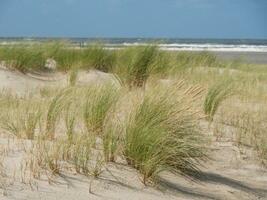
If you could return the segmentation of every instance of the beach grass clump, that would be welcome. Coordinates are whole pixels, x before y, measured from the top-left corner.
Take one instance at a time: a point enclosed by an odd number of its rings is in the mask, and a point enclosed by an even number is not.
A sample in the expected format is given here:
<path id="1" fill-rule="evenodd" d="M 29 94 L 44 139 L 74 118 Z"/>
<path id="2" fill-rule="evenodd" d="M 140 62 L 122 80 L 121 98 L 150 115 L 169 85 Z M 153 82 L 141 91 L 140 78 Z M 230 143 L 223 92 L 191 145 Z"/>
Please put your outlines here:
<path id="1" fill-rule="evenodd" d="M 152 66 L 156 67 L 153 64 L 155 60 L 158 50 L 157 46 L 139 46 L 137 47 L 132 47 L 127 49 L 122 52 L 121 53 L 121 62 L 117 68 L 116 68 L 114 73 L 118 75 L 122 81 L 123 82 L 127 84 L 130 88 L 135 87 L 143 87 L 145 84 L 150 74 L 153 71 Z"/>
<path id="2" fill-rule="evenodd" d="M 83 65 L 88 69 L 94 69 L 99 70 L 105 72 L 111 72 L 113 68 L 116 64 L 117 59 L 115 50 L 111 50 L 104 48 L 104 46 L 97 44 L 98 45 L 93 45 L 89 47 L 83 51 Z"/>
<path id="3" fill-rule="evenodd" d="M 36 133 L 36 129 L 38 125 L 40 122 L 42 114 L 41 106 L 39 103 L 35 105 L 31 103 L 32 104 L 26 104 L 21 114 L 21 119 L 18 119 L 21 121 L 22 125 L 23 132 L 24 132 L 27 139 L 34 139 Z"/>
<path id="4" fill-rule="evenodd" d="M 232 95 L 233 95 L 233 82 L 229 79 L 218 82 L 209 88 L 204 101 L 204 112 L 207 116 L 207 117 L 210 122 L 213 121 L 214 116 L 218 108 L 223 101 Z"/>
<path id="5" fill-rule="evenodd" d="M 120 93 L 118 87 L 111 83 L 103 83 L 105 84 L 100 84 L 91 86 L 87 89 L 86 94 L 86 99 L 84 105 L 84 114 L 83 112 L 84 123 L 87 129 L 88 133 L 91 133 L 102 134 L 103 130 L 103 124 L 106 116 L 113 105 L 115 105 L 118 99 Z"/>
<path id="6" fill-rule="evenodd" d="M 163 78 L 167 77 L 170 73 L 170 70 L 175 63 L 173 53 L 164 51 L 159 49 L 155 51 L 154 58 L 152 62 L 150 67 L 151 69 L 150 75 L 152 76 L 156 76 L 158 78 Z"/>
<path id="7" fill-rule="evenodd" d="M 59 70 L 66 71 L 70 70 L 74 67 L 80 67 L 81 63 L 81 54 L 80 50 L 72 49 L 65 47 L 61 47 L 53 57 L 55 60 L 57 64 L 57 69 Z"/>
<path id="8" fill-rule="evenodd" d="M 196 122 L 197 116 L 193 116 L 195 111 L 190 110 L 191 100 L 187 101 L 184 97 L 174 100 L 175 93 L 170 90 L 160 91 L 162 89 L 158 88 L 155 91 L 147 93 L 142 101 L 137 107 L 135 111 L 131 114 L 126 126 L 125 145 L 124 153 L 128 163 L 138 169 L 144 175 L 144 184 L 149 178 L 154 177 L 162 171 L 169 169 L 168 170 L 185 175 L 198 172 L 197 164 L 204 156 L 203 146 L 201 142 L 203 137 L 200 133 L 200 129 Z"/>
<path id="9" fill-rule="evenodd" d="M 158 86 L 144 93 L 137 92 L 134 100 L 133 109 L 129 110 L 128 115 L 110 122 L 113 126 L 109 125 L 105 130 L 105 136 L 107 140 L 105 157 L 112 161 L 115 155 L 114 152 L 118 150 L 118 141 L 122 141 L 120 149 L 126 160 L 129 165 L 139 170 L 143 177 L 143 182 L 146 183 L 151 179 L 156 178 L 160 172 L 167 170 L 184 175 L 196 174 L 199 170 L 197 166 L 205 156 L 203 137 L 200 132 L 197 122 L 199 116 L 193 101 L 199 98 L 200 88 L 194 88 L 186 89 L 179 84 L 169 88 Z"/>
<path id="10" fill-rule="evenodd" d="M 19 138 L 34 139 L 35 136 L 37 132 L 37 126 L 39 125 L 43 111 L 42 107 L 40 102 L 35 102 L 28 99 L 26 100 L 17 100 L 17 102 L 12 104 L 6 105 L 7 107 L 0 110 L 2 111 L 0 124 L 3 129 Z"/>
<path id="11" fill-rule="evenodd" d="M 46 172 L 45 173 L 48 177 L 49 181 L 53 175 L 61 174 L 64 170 L 68 170 L 71 172 L 75 171 L 77 173 L 82 174 L 86 176 L 90 176 L 97 177 L 102 173 L 103 169 L 104 162 L 103 162 L 101 150 L 95 149 L 96 139 L 94 136 L 83 133 L 78 134 L 70 140 L 65 138 L 57 138 L 51 141 L 46 140 L 45 137 L 39 137 L 33 145 L 25 149 L 28 153 L 28 157 L 26 160 L 26 165 L 30 167 L 31 174 L 36 178 L 40 178 L 42 173 Z"/>
<path id="12" fill-rule="evenodd" d="M 55 61 L 55 67 L 57 70 L 66 71 L 70 70 L 74 67 L 81 67 L 82 51 L 79 49 L 74 48 L 70 42 L 66 41 L 60 41 L 56 42 L 48 42 L 41 45 L 41 49 L 46 60 L 51 60 Z"/>
<path id="13" fill-rule="evenodd" d="M 92 158 L 93 160 L 93 148 L 95 145 L 95 138 L 91 135 L 85 134 L 81 134 L 74 137 L 73 137 L 72 141 L 68 141 L 65 150 L 66 154 L 65 152 L 64 160 L 65 160 L 70 163 L 74 166 L 76 172 L 82 174 L 89 176 L 91 171 L 89 163 Z"/>
<path id="14" fill-rule="evenodd" d="M 9 133 L 10 133 L 15 136 L 20 138 L 22 137 L 21 132 L 22 132 L 21 129 L 20 122 L 16 117 L 16 112 L 14 110 L 10 110 L 8 113 L 7 110 L 5 110 L 1 109 L 1 119 L 0 124 L 2 129 L 5 130 Z"/>
<path id="15" fill-rule="evenodd" d="M 95 148 L 96 146 L 96 137 L 90 134 L 83 133 L 79 135 L 77 135 L 67 146 L 66 144 L 66 148 L 65 152 L 68 153 L 64 156 L 64 160 L 66 161 L 73 166 L 76 172 L 83 175 L 88 176 L 98 177 L 102 172 L 104 163 L 102 158 L 102 154 L 103 155 L 101 150 Z"/>
<path id="16" fill-rule="evenodd" d="M 123 134 L 122 136 L 124 126 L 123 125 L 118 117 L 119 114 L 118 113 L 114 111 L 113 113 L 106 118 L 104 124 L 102 140 L 103 140 L 103 149 L 104 157 L 106 162 L 115 162 L 117 157 L 120 155 L 120 151 L 122 147 L 123 139 Z"/>
<path id="17" fill-rule="evenodd" d="M 69 102 L 63 112 L 64 112 L 64 118 L 66 129 L 66 134 L 69 140 L 72 141 L 75 133 L 75 127 L 76 123 L 78 116 L 77 118 L 78 113 L 77 108 L 77 103 Z"/>
<path id="18" fill-rule="evenodd" d="M 49 104 L 47 113 L 46 122 L 46 136 L 51 139 L 54 139 L 55 135 L 56 128 L 56 124 L 59 122 L 61 114 L 66 107 L 67 106 L 69 106 L 69 102 L 71 101 L 73 96 L 72 94 L 75 89 L 71 87 L 72 88 L 67 88 L 62 90 L 57 94 L 54 97 Z"/>
<path id="19" fill-rule="evenodd" d="M 15 96 L 11 94 L 11 93 L 4 90 L 0 92 L 0 124 L 1 128 L 14 135 L 19 135 L 20 131 L 18 129 L 18 124 L 16 120 L 16 116 L 14 111 L 18 106 L 19 108 L 19 99 Z"/>
<path id="20" fill-rule="evenodd" d="M 60 140 L 48 141 L 46 140 L 41 136 L 36 139 L 36 141 L 30 146 L 25 148 L 27 155 L 26 159 L 25 157 L 24 165 L 29 168 L 30 172 L 30 176 L 32 176 L 37 179 L 41 179 L 43 173 L 47 176 L 49 182 L 51 182 L 53 176 L 61 173 L 61 171 L 63 168 L 64 164 L 62 161 L 65 145 L 64 140 Z"/>
<path id="21" fill-rule="evenodd" d="M 58 41 L 50 41 L 52 42 L 48 42 L 42 43 L 41 48 L 45 57 L 48 59 L 51 58 L 51 59 L 55 59 L 55 54 L 56 56 L 58 52 L 62 50 L 61 49 L 67 48 L 68 44 L 68 42 Z"/>
<path id="22" fill-rule="evenodd" d="M 17 70 L 24 73 L 31 71 L 44 69 L 45 64 L 46 60 L 41 49 L 38 45 L 28 46 L 24 46 L 20 46 L 8 47 L 6 50 L 6 58 L 7 66 Z"/>

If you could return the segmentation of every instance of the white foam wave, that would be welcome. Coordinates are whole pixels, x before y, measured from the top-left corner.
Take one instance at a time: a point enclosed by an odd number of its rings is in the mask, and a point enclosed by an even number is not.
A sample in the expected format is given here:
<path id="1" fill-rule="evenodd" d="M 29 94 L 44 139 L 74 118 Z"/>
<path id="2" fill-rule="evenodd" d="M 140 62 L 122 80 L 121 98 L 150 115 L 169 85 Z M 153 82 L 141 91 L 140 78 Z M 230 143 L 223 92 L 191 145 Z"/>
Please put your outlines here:
<path id="1" fill-rule="evenodd" d="M 203 44 L 199 44 L 193 43 L 195 44 L 183 43 L 173 43 L 171 44 L 158 44 L 159 46 L 162 50 L 173 51 L 212 51 L 233 52 L 266 52 L 267 54 L 267 45 L 247 45 L 243 44 L 239 45 L 229 44 L 213 44 L 209 43 Z M 126 43 L 116 44 L 106 44 L 105 46 L 110 49 L 116 49 L 125 47 L 134 46 L 147 45 L 147 43 L 136 42 L 130 43 L 128 43 L 124 42 Z M 0 46 L 23 44 L 26 41 L 0 41 Z M 85 47 L 88 43 L 84 43 Z M 32 40 L 31 43 L 33 43 Z"/>
<path id="2" fill-rule="evenodd" d="M 215 51 L 244 52 L 267 52 L 267 45 L 242 45 L 222 44 L 180 44 L 174 43 L 176 44 L 159 44 L 159 46 L 162 50 L 177 51 Z M 132 46 L 145 45 L 145 43 L 123 43 L 123 46 Z"/>

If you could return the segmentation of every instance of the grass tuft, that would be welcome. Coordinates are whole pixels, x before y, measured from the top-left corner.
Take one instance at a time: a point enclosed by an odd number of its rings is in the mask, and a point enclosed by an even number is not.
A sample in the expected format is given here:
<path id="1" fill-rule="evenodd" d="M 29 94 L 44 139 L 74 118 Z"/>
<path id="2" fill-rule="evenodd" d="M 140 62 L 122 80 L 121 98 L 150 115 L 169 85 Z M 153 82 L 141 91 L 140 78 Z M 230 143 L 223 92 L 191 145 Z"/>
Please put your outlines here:
<path id="1" fill-rule="evenodd" d="M 83 61 L 85 66 L 90 69 L 91 68 L 105 72 L 111 72 L 116 63 L 116 55 L 115 51 L 106 49 L 105 50 L 104 46 L 98 45 L 93 45 L 84 50 L 83 55 Z"/>
<path id="2" fill-rule="evenodd" d="M 86 99 L 84 105 L 84 112 L 83 114 L 84 122 L 88 132 L 91 133 L 102 134 L 103 130 L 103 125 L 106 115 L 113 105 L 115 105 L 117 100 L 118 100 L 119 94 L 119 89 L 114 85 L 110 83 L 104 83 L 106 84 L 92 86 L 88 88 L 86 94 L 87 92 Z"/>
<path id="3" fill-rule="evenodd" d="M 136 47 L 127 49 L 122 52 L 121 59 L 122 61 L 114 72 L 120 77 L 123 82 L 127 84 L 130 88 L 135 87 L 143 87 L 145 84 L 152 70 L 152 67 L 155 60 L 158 49 L 156 46 L 139 46 L 141 47 Z"/>
<path id="4" fill-rule="evenodd" d="M 68 88 L 59 92 L 52 100 L 49 105 L 46 120 L 46 134 L 48 138 L 53 139 L 54 139 L 55 135 L 56 124 L 58 123 L 59 117 L 64 108 L 68 105 L 68 101 L 67 101 L 70 97 L 70 93 L 73 92 L 73 88 Z"/>
<path id="5" fill-rule="evenodd" d="M 227 98 L 233 94 L 233 90 L 232 83 L 230 80 L 225 80 L 223 81 L 218 83 L 211 86 L 209 89 L 204 101 L 204 112 L 207 116 L 209 121 L 213 121 L 214 116 L 218 108 L 223 101 Z"/>
<path id="6" fill-rule="evenodd" d="M 108 124 L 105 130 L 105 137 L 104 143 L 106 151 L 105 156 L 107 160 L 114 161 L 116 153 L 119 149 L 126 159 L 128 164 L 139 170 L 143 175 L 143 181 L 145 184 L 152 178 L 156 178 L 159 173 L 163 171 L 168 170 L 184 175 L 191 175 L 199 171 L 198 166 L 199 162 L 205 157 L 203 142 L 203 135 L 200 134 L 200 128 L 198 127 L 197 120 L 199 116 L 195 109 L 194 101 L 199 98 L 199 93 L 203 90 L 198 87 L 186 89 L 180 83 L 169 88 L 158 86 L 143 93 L 137 92 L 132 104 L 133 108 L 129 112 L 127 116 L 116 118 L 112 117 L 110 123 L 114 125 Z M 122 146 L 118 149 L 120 142 Z"/>

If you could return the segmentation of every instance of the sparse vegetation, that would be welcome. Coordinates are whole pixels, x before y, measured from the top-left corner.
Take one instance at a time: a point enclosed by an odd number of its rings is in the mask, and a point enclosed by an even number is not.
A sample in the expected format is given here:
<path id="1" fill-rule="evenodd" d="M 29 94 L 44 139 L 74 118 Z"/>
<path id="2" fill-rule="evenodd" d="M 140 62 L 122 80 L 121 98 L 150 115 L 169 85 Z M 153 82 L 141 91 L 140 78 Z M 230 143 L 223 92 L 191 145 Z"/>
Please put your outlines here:
<path id="1" fill-rule="evenodd" d="M 38 70 L 43 69 L 45 65 L 45 61 L 46 61 L 39 46 L 35 45 L 31 47 L 22 47 L 24 46 L 16 47 L 8 47 L 5 51 L 3 58 L 7 63 L 8 66 L 12 68 L 22 72 L 25 73 L 32 70 Z"/>
<path id="2" fill-rule="evenodd" d="M 114 51 L 106 49 L 102 46 L 98 44 L 87 48 L 83 51 L 83 59 L 84 67 L 86 67 L 88 69 L 94 69 L 99 70 L 104 72 L 108 72 L 112 71 L 116 63 L 116 54 Z"/>
<path id="3" fill-rule="evenodd" d="M 25 167 L 29 169 L 34 178 L 40 178 L 41 174 L 49 172 L 54 176 L 68 170 L 96 178 L 100 176 L 108 162 L 123 162 L 136 169 L 141 173 L 145 184 L 151 180 L 155 181 L 162 171 L 168 171 L 185 176 L 193 176 L 200 172 L 200 166 L 207 157 L 208 139 L 202 131 L 205 122 L 209 123 L 208 129 L 214 132 L 213 127 L 223 127 L 217 131 L 222 131 L 224 126 L 231 126 L 233 130 L 232 139 L 238 147 L 251 146 L 257 153 L 259 157 L 265 164 L 267 159 L 267 138 L 265 133 L 266 125 L 266 96 L 267 70 L 261 66 L 250 66 L 241 62 L 228 63 L 220 61 L 213 55 L 209 53 L 169 52 L 162 51 L 155 45 L 133 47 L 117 50 L 111 50 L 99 45 L 88 46 L 84 49 L 74 48 L 68 43 L 51 44 L 0 48 L 0 61 L 5 61 L 8 67 L 25 73 L 34 71 L 45 70 L 46 59 L 55 59 L 58 71 L 69 72 L 65 87 L 59 88 L 42 88 L 39 93 L 22 96 L 15 95 L 4 91 L 0 93 L 0 128 L 16 137 L 31 140 L 31 145 L 25 147 L 28 156 Z M 82 84 L 81 80 L 77 85 L 78 73 L 82 73 L 86 70 L 93 69 L 114 75 L 112 80 L 108 81 L 104 80 L 100 83 Z M 224 137 L 222 132 L 219 137 Z M 253 108 L 257 104 L 259 108 Z"/>
<path id="4" fill-rule="evenodd" d="M 232 88 L 231 84 L 232 82 L 228 80 L 224 81 L 218 83 L 209 88 L 208 92 L 205 98 L 204 105 L 204 111 L 205 113 L 208 117 L 209 121 L 212 121 L 217 110 L 219 106 L 222 102 L 224 100 L 231 95 L 232 95 Z"/>
<path id="5" fill-rule="evenodd" d="M 102 134 L 103 130 L 103 124 L 106 116 L 108 112 L 111 108 L 116 102 L 118 98 L 119 94 L 119 89 L 115 86 L 112 84 L 103 84 L 99 85 L 96 85 L 88 88 L 86 92 L 87 93 L 86 98 L 86 100 L 84 106 L 84 122 L 86 126 L 88 133 L 97 134 Z"/>
<path id="6" fill-rule="evenodd" d="M 125 132 L 125 139 L 124 154 L 128 163 L 139 170 L 144 176 L 143 182 L 146 183 L 150 177 L 156 177 L 157 174 L 167 169 L 180 174 L 187 175 L 190 173 L 198 173 L 197 162 L 205 157 L 204 148 L 202 139 L 203 137 L 200 133 L 200 127 L 197 126 L 196 121 L 199 116 L 195 113 L 195 108 L 190 98 L 200 92 L 199 89 L 189 89 L 193 93 L 189 95 L 185 93 L 186 89 L 181 87 L 180 85 L 175 85 L 167 89 L 158 87 L 144 95 L 144 96 L 136 106 L 136 108 L 130 114 L 129 119 L 126 123 Z M 181 98 L 179 95 L 185 95 Z"/>
<path id="7" fill-rule="evenodd" d="M 20 138 L 34 139 L 35 134 L 36 132 L 36 128 L 39 123 L 41 119 L 41 115 L 42 109 L 41 103 L 37 102 L 31 101 L 28 99 L 24 100 L 20 100 L 16 98 L 15 97 L 13 104 L 12 102 L 8 105 L 9 104 L 4 105 L 7 107 L 3 108 L 2 107 L 2 112 L 6 112 L 5 113 L 1 115 L 1 119 L 0 124 L 3 129 L 16 136 Z"/>
<path id="8" fill-rule="evenodd" d="M 158 50 L 156 46 L 146 46 L 144 47 L 138 47 L 127 49 L 123 52 L 122 53 L 122 62 L 119 66 L 115 71 L 115 72 L 121 79 L 124 82 L 131 88 L 132 87 L 143 87 L 145 84 L 149 76 L 153 69 L 152 70 L 153 63 L 156 57 L 157 51 Z"/>
<path id="9" fill-rule="evenodd" d="M 73 91 L 72 88 L 68 88 L 62 91 L 61 91 L 54 97 L 49 105 L 46 122 L 46 133 L 49 138 L 52 139 L 55 137 L 55 132 L 57 122 L 58 124 L 59 118 L 59 117 L 63 109 L 68 105 L 68 101 L 66 100 L 69 100 L 68 95 Z"/>

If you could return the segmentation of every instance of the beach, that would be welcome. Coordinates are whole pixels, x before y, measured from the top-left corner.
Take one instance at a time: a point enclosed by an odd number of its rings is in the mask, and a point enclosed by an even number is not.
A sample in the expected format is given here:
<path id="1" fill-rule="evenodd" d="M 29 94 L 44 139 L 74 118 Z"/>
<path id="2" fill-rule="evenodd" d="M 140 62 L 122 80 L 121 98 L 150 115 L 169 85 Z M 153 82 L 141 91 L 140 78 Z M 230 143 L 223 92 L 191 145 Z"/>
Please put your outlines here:
<path id="1" fill-rule="evenodd" d="M 267 200 L 267 14 L 267 0 L 89 0 L 12 0 L 0 0 L 0 200 Z"/>
<path id="2" fill-rule="evenodd" d="M 267 69 L 266 52 L 196 51 L 162 51 L 161 47 L 153 45 L 134 45 L 118 49 L 108 49 L 106 45 L 93 45 L 80 48 L 70 48 L 73 44 L 44 43 L 40 44 L 9 46 L 0 47 L 0 144 L 0 199 L 6 200 L 63 199 L 69 200 L 136 199 L 161 200 L 174 199 L 189 200 L 193 199 L 200 200 L 241 200 L 267 199 L 267 155 L 266 118 L 267 114 L 266 97 Z"/>

